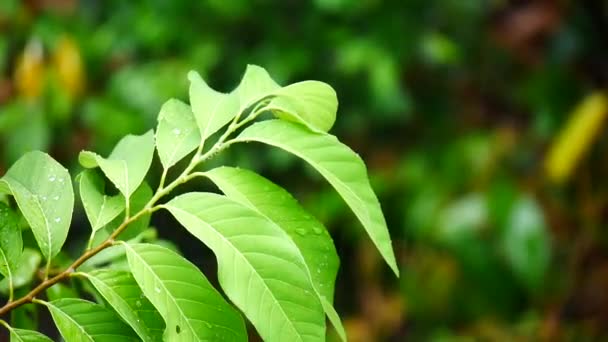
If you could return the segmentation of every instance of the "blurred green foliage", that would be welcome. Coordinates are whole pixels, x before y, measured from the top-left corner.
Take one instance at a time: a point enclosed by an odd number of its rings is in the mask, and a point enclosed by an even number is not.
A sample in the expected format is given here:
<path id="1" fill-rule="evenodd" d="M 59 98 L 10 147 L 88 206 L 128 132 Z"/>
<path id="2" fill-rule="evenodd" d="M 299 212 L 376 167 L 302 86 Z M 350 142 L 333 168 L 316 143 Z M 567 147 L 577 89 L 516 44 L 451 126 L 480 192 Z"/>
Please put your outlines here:
<path id="1" fill-rule="evenodd" d="M 343 265 L 337 292 L 338 310 L 350 314 L 346 324 L 353 340 L 423 339 L 448 340 L 471 337 L 493 340 L 591 340 L 608 338 L 608 297 L 603 294 L 608 284 L 608 255 L 604 230 L 608 200 L 605 133 L 587 140 L 573 175 L 560 184 L 550 182 L 542 166 L 546 151 L 581 101 L 608 81 L 607 6 L 603 1 L 372 0 L 256 1 L 68 0 L 36 1 L 2 0 L 0 6 L 0 170 L 8 166 L 27 150 L 42 149 L 75 168 L 76 153 L 85 148 L 106 153 L 126 133 L 141 133 L 152 127 L 161 103 L 171 97 L 186 99 L 188 70 L 195 69 L 220 90 L 232 89 L 247 63 L 262 65 L 281 83 L 313 78 L 330 83 L 337 91 L 341 105 L 335 131 L 367 161 L 399 251 L 403 277 L 395 283 L 364 248 L 369 242 L 358 236 L 338 199 L 323 187 L 304 187 L 298 178 L 316 179 L 295 160 L 277 152 L 252 155 L 245 150 L 233 150 L 232 158 L 277 178 L 332 228 L 338 247 L 345 240 L 359 240 L 360 249 L 339 251 L 355 262 Z M 386 279 L 380 289 L 369 279 Z"/>

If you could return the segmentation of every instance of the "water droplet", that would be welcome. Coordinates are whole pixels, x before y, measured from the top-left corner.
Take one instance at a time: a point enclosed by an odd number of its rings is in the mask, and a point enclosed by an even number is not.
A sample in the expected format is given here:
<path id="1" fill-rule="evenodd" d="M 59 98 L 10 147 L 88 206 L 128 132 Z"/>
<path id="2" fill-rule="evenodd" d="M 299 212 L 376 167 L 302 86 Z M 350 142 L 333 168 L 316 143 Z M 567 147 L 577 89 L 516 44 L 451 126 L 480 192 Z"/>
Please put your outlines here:
<path id="1" fill-rule="evenodd" d="M 174 135 L 179 135 L 181 134 L 181 130 L 177 128 L 174 128 L 176 129 L 172 129 L 174 130 L 172 131 Z"/>
<path id="2" fill-rule="evenodd" d="M 302 228 L 298 228 L 297 230 L 296 228 L 296 233 L 302 236 L 306 235 L 307 231 L 307 230 Z"/>
<path id="3" fill-rule="evenodd" d="M 54 182 L 56 179 L 57 178 L 53 175 L 49 177 L 49 181 L 52 182 Z"/>
<path id="4" fill-rule="evenodd" d="M 63 178 L 59 178 L 58 180 L 61 184 L 62 182 L 63 184 L 64 180 Z"/>
<path id="5" fill-rule="evenodd" d="M 57 217 L 53 220 L 57 223 L 59 223 L 61 220 L 61 218 Z"/>
<path id="6" fill-rule="evenodd" d="M 139 300 L 137 300 L 135 304 L 136 304 L 137 307 L 141 307 L 142 305 L 141 301 Z"/>
<path id="7" fill-rule="evenodd" d="M 45 196 L 41 196 L 42 201 L 46 201 L 47 199 L 47 197 Z"/>
<path id="8" fill-rule="evenodd" d="M 321 273 L 321 269 L 319 267 L 317 270 L 317 273 Z"/>
<path id="9" fill-rule="evenodd" d="M 155 291 L 156 293 L 160 293 L 161 291 L 161 289 L 157 287 L 155 287 Z"/>
<path id="10" fill-rule="evenodd" d="M 58 199 L 59 201 L 59 196 L 57 195 L 53 197 L 53 200 L 57 201 Z"/>
<path id="11" fill-rule="evenodd" d="M 323 231 L 320 227 L 315 226 L 314 228 L 313 226 L 313 231 L 316 235 L 320 235 Z"/>

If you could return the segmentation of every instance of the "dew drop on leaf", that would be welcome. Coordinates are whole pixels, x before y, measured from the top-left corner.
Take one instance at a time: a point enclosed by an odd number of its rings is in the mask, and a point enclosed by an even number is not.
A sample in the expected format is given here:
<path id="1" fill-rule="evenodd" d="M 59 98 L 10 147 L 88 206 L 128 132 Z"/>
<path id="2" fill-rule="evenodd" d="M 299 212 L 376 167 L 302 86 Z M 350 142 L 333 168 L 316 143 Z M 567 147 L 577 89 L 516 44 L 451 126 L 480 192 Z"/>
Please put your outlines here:
<path id="1" fill-rule="evenodd" d="M 137 300 L 135 304 L 136 304 L 137 307 L 141 307 L 142 305 L 141 301 L 139 300 Z"/>
<path id="2" fill-rule="evenodd" d="M 53 175 L 49 177 L 49 181 L 52 182 L 54 182 L 56 179 L 57 178 Z"/>
<path id="3" fill-rule="evenodd" d="M 318 235 L 320 235 L 321 234 L 323 230 L 319 227 L 313 227 L 313 232 Z"/>
<path id="4" fill-rule="evenodd" d="M 308 230 L 301 228 L 299 228 L 295 230 L 297 234 L 301 235 L 302 236 L 306 235 L 307 231 Z"/>
<path id="5" fill-rule="evenodd" d="M 155 292 L 157 293 L 161 293 L 161 289 L 157 287 L 155 287 Z"/>
<path id="6" fill-rule="evenodd" d="M 59 223 L 61 220 L 61 218 L 57 217 L 53 220 L 57 223 Z"/>
<path id="7" fill-rule="evenodd" d="M 181 134 L 181 130 L 177 128 L 174 128 L 176 129 L 172 129 L 174 130 L 172 131 L 174 135 L 179 135 Z"/>

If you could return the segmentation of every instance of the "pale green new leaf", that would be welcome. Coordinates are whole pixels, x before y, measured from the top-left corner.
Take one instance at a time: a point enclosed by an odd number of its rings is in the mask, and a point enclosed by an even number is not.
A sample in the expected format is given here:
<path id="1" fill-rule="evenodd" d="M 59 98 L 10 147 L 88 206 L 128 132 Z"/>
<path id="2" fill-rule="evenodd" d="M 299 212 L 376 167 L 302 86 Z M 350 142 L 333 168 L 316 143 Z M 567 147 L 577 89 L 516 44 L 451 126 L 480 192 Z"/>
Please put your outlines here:
<path id="1" fill-rule="evenodd" d="M 166 169 L 172 166 L 188 154 L 198 147 L 201 142 L 201 135 L 192 111 L 189 105 L 175 99 L 170 99 L 162 105 L 158 118 L 158 124 L 156 132 L 156 144 L 159 157 L 164 168 Z"/>
<path id="2" fill-rule="evenodd" d="M 284 120 L 297 122 L 308 126 L 311 130 L 325 132 L 329 131 L 335 122 L 338 102 L 336 93 L 332 87 L 325 83 L 318 81 L 303 81 L 286 86 L 276 91 L 276 97 L 272 99 L 267 108 L 271 110 L 276 116 Z"/>
<path id="3" fill-rule="evenodd" d="M 185 259 L 169 249 L 157 245 L 145 244 L 124 244 L 129 264 L 134 277 L 142 291 L 162 316 L 166 324 L 165 338 L 169 341 L 218 341 L 224 339 L 230 341 L 241 341 L 246 340 L 246 332 L 243 320 L 238 312 L 225 301 L 222 297 L 212 286 L 198 268 Z"/>
<path id="4" fill-rule="evenodd" d="M 17 289 L 31 283 L 42 260 L 40 253 L 36 250 L 28 248 L 24 248 L 20 260 L 16 269 L 12 274 L 13 288 Z M 9 278 L 5 278 L 0 281 L 0 293 L 5 294 L 9 292 Z"/>
<path id="5" fill-rule="evenodd" d="M 280 87 L 270 76 L 264 68 L 254 65 L 248 65 L 239 85 L 234 91 L 238 96 L 240 104 L 240 110 L 243 110 L 262 99 L 273 94 Z"/>
<path id="6" fill-rule="evenodd" d="M 55 323 L 65 342 L 99 342 L 104 341 L 121 342 L 125 341 L 132 342 L 139 341 L 134 331 L 119 318 L 115 313 L 100 305 L 85 300 L 72 298 L 66 298 L 49 302 L 37 301 L 48 308 Z"/>
<path id="7" fill-rule="evenodd" d="M 13 273 L 15 273 L 19 265 L 19 264 L 23 250 L 23 244 L 21 230 L 18 224 L 19 217 L 4 203 L 0 201 L 0 273 L 12 281 Z"/>
<path id="8" fill-rule="evenodd" d="M 213 250 L 218 260 L 218 277 L 221 285 L 227 295 L 246 315 L 265 341 L 316 341 L 323 340 L 325 333 L 325 315 L 312 286 L 303 261 L 297 248 L 284 231 L 259 213 L 237 202 L 220 195 L 208 193 L 189 193 L 176 197 L 165 206 L 187 230 Z"/>
<path id="9" fill-rule="evenodd" d="M 10 341 L 13 342 L 52 342 L 52 340 L 46 336 L 36 331 L 20 329 L 16 329 L 10 328 Z"/>
<path id="10" fill-rule="evenodd" d="M 80 152 L 79 159 L 82 166 L 87 168 L 91 168 L 99 166 L 105 174 L 126 198 L 129 198 L 142 182 L 151 164 L 154 151 L 154 132 L 151 130 L 141 136 L 133 135 L 128 135 L 121 139 L 107 158 L 104 158 L 94 153 L 87 151 Z"/>
<path id="11" fill-rule="evenodd" d="M 45 258 L 50 259 L 58 253 L 66 240 L 71 220 L 74 203 L 74 197 L 70 175 L 66 169 L 48 155 L 37 150 L 26 154 L 17 161 L 0 180 L 0 191 L 9 193 L 13 195 L 23 215 L 30 226 L 41 251 Z"/>
<path id="12" fill-rule="evenodd" d="M 123 195 L 119 194 L 114 196 L 109 196 L 104 193 L 105 184 L 103 178 L 94 170 L 86 170 L 78 176 L 80 196 L 88 219 L 91 225 L 92 231 L 95 232 L 103 227 L 123 212 L 125 208 L 125 201 Z"/>
<path id="13" fill-rule="evenodd" d="M 215 91 L 204 82 L 198 73 L 192 71 L 187 75 L 191 83 L 189 91 L 190 103 L 199 128 L 202 141 L 206 140 L 210 136 L 229 122 L 236 116 L 239 109 L 239 99 L 235 94 L 231 93 L 228 94 Z"/>
<path id="14" fill-rule="evenodd" d="M 286 232 L 298 248 L 305 262 L 306 269 L 320 300 L 324 305 L 327 314 L 341 337 L 345 339 L 346 335 L 339 318 L 332 305 L 335 281 L 339 265 L 339 259 L 331 238 L 323 224 L 307 213 L 287 191 L 261 176 L 249 170 L 227 167 L 220 167 L 204 173 L 220 188 L 226 196 L 257 211 L 276 224 Z"/>
<path id="15" fill-rule="evenodd" d="M 104 269 L 100 269 L 87 273 L 81 273 L 87 278 L 105 299 L 114 309 L 135 331 L 143 341 L 162 341 L 163 332 L 165 327 L 163 319 L 150 302 L 144 295 L 133 277 L 129 272 Z"/>
<path id="16" fill-rule="evenodd" d="M 399 272 L 395 259 L 390 237 L 379 202 L 369 183 L 368 177 L 365 165 L 358 155 L 331 135 L 322 133 L 313 132 L 301 125 L 279 120 L 269 120 L 254 124 L 245 129 L 234 141 L 256 141 L 280 148 L 301 158 L 321 173 L 336 190 L 350 207 L 361 223 L 387 263 L 398 276 Z"/>

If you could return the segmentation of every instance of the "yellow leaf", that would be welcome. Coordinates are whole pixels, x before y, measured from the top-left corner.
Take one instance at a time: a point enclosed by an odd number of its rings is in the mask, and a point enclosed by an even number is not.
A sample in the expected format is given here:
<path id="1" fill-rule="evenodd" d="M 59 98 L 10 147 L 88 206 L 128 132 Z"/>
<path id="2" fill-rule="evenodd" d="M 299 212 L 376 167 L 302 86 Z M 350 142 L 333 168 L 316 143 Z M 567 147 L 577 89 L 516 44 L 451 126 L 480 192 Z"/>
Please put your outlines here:
<path id="1" fill-rule="evenodd" d="M 41 92 L 44 80 L 43 49 L 41 42 L 35 38 L 27 44 L 23 52 L 18 58 L 14 73 L 14 80 L 16 89 L 20 95 L 31 99 L 39 97 Z"/>
<path id="2" fill-rule="evenodd" d="M 57 74 L 58 80 L 63 89 L 65 89 L 72 98 L 78 97 L 83 91 L 85 87 L 85 83 L 83 63 L 79 49 L 72 39 L 68 37 L 62 37 L 58 42 L 54 50 L 52 62 Z"/>
<path id="3" fill-rule="evenodd" d="M 545 160 L 545 168 L 548 178 L 557 183 L 562 183 L 568 180 L 574 170 L 580 161 L 592 145 L 599 133 L 603 122 L 608 113 L 608 98 L 603 92 L 597 92 L 589 95 L 577 106 L 571 114 L 567 123 L 553 143 Z"/>

